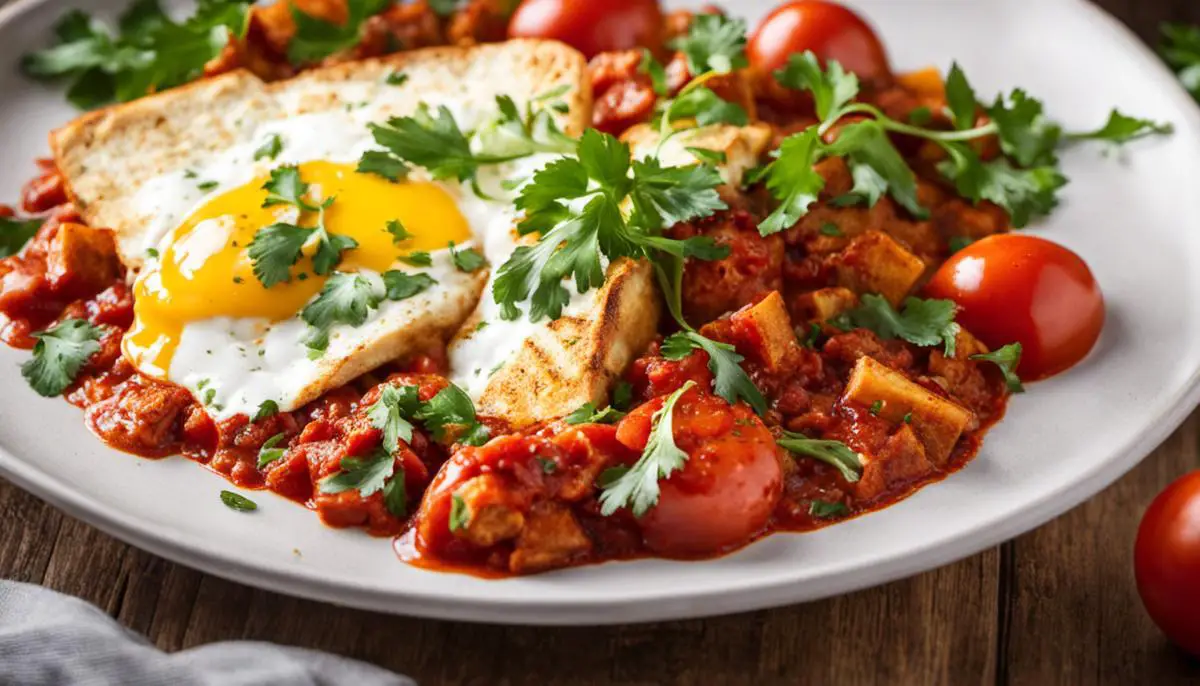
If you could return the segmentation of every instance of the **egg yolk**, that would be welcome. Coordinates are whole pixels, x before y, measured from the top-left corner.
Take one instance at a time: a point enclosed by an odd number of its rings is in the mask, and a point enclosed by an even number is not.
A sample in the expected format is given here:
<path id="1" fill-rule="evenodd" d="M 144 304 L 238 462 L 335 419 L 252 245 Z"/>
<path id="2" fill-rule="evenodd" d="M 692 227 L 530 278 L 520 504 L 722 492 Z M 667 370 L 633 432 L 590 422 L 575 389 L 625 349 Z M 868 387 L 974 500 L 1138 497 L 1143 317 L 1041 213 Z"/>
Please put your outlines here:
<path id="1" fill-rule="evenodd" d="M 209 199 L 171 233 L 169 243 L 156 262 L 149 263 L 134 285 L 135 323 L 123 340 L 124 353 L 142 372 L 165 378 L 186 323 L 219 317 L 254 319 L 275 322 L 295 316 L 321 289 L 328 276 L 314 273 L 312 257 L 317 247 L 315 238 L 305 245 L 299 260 L 291 267 L 291 279 L 266 289 L 254 274 L 248 248 L 259 230 L 279 222 L 306 227 L 316 227 L 318 212 L 302 212 L 291 205 L 262 206 L 267 196 L 265 176 Z M 425 182 L 394 183 L 376 176 L 360 173 L 351 165 L 318 161 L 299 165 L 300 180 L 310 185 L 306 200 L 315 201 L 335 197 L 324 216 L 325 231 L 354 238 L 358 246 L 343 253 L 337 271 L 386 271 L 405 253 L 443 249 L 451 242 L 459 243 L 471 239 L 470 227 L 452 196 L 442 186 Z M 390 221 L 398 220 L 412 237 L 398 243 L 387 227 Z"/>

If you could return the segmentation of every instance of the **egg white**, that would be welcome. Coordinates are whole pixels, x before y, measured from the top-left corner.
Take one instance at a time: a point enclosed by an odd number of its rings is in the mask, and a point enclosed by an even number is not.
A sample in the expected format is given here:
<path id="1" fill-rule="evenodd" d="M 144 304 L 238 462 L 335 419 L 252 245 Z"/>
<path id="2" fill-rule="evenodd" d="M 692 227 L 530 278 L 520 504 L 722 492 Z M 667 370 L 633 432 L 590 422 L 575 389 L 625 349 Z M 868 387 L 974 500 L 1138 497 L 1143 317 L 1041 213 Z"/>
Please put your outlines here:
<path id="1" fill-rule="evenodd" d="M 173 230 L 212 195 L 241 187 L 281 165 L 320 161 L 355 164 L 364 152 L 376 148 L 366 123 L 387 119 L 382 113 L 395 107 L 382 100 L 336 111 L 307 114 L 262 125 L 240 145 L 233 146 L 204 164 L 155 178 L 139 189 L 135 200 L 143 216 L 153 217 L 144 248 L 154 248 L 164 255 Z M 263 319 L 216 317 L 186 324 L 168 369 L 154 375 L 190 389 L 218 421 L 239 414 L 254 415 L 265 401 L 273 401 L 282 410 L 295 409 L 299 393 L 320 378 L 320 369 L 303 342 L 309 327 L 298 317 L 274 323 Z M 478 181 L 483 194 L 453 182 L 435 182 L 454 200 L 470 228 L 476 244 L 496 268 L 515 250 L 513 191 L 504 189 L 501 182 L 529 177 L 556 156 L 542 154 L 481 170 Z M 432 266 L 417 269 L 398 263 L 392 268 L 431 275 L 438 284 L 401 302 L 383 301 L 362 326 L 335 325 L 324 358 L 352 355 L 360 341 L 403 326 L 419 311 L 439 308 L 450 295 L 471 287 L 471 276 L 455 268 L 448 250 L 431 251 Z M 454 367 L 469 370 L 489 368 L 524 337 L 518 330 L 505 335 L 498 326 L 496 334 L 455 354 Z M 494 110 L 480 111 L 449 101 L 426 103 L 449 107 L 462 131 L 473 129 L 494 115 Z M 275 160 L 254 160 L 261 144 L 277 134 L 284 145 Z M 415 181 L 431 181 L 425 171 L 414 168 L 409 178 Z M 140 278 L 151 278 L 157 266 L 150 260 Z M 493 308 L 490 280 L 482 300 Z M 199 183 L 216 183 L 210 191 L 199 191 Z M 378 282 L 378 273 L 359 272 Z"/>

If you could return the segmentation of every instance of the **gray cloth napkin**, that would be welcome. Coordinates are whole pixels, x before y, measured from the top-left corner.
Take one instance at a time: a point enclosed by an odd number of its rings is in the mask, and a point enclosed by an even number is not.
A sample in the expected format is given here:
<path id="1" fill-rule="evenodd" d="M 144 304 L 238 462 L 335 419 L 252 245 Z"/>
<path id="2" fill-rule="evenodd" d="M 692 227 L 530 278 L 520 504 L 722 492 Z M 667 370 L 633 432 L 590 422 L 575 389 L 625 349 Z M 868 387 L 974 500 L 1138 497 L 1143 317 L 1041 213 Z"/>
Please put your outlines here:
<path id="1" fill-rule="evenodd" d="M 366 664 L 323 653 L 260 642 L 221 642 L 170 654 L 158 650 L 144 638 L 124 628 L 97 607 L 34 585 L 0 580 L 0 684 L 27 686 L 155 686 L 166 684 L 173 686 L 287 686 L 296 685 L 417 686 L 412 680 Z"/>

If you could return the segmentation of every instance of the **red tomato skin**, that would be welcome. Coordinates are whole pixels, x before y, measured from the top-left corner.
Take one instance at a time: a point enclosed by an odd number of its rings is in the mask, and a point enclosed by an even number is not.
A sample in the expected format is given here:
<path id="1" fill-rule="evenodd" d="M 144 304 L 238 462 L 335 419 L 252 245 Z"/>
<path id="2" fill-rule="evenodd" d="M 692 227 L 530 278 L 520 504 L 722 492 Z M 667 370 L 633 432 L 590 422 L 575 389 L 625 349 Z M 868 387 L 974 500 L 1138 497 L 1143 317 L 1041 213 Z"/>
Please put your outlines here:
<path id="1" fill-rule="evenodd" d="M 702 557 L 726 551 L 748 543 L 766 526 L 782 495 L 782 471 L 774 437 L 746 405 L 731 406 L 717 396 L 690 390 L 680 400 L 675 409 L 673 426 L 677 445 L 690 455 L 684 467 L 659 483 L 660 493 L 658 503 L 638 519 L 646 546 L 660 555 L 678 558 Z M 635 409 L 618 427 L 617 439 L 641 452 L 649 435 L 652 414 L 662 407 L 657 399 Z"/>
<path id="2" fill-rule="evenodd" d="M 867 80 L 890 79 L 891 69 L 885 48 L 874 30 L 856 13 L 840 4 L 823 0 L 800 0 L 779 6 L 761 22 L 749 39 L 747 50 L 751 64 L 764 72 L 771 72 L 786 65 L 789 55 L 810 50 L 823 62 L 835 60 L 848 70 Z"/>
<path id="3" fill-rule="evenodd" d="M 1175 481 L 1153 501 L 1142 519 L 1135 544 L 1134 563 L 1138 590 L 1148 614 L 1169 639 L 1191 654 L 1200 657 L 1200 471 L 1194 471 Z"/>
<path id="4" fill-rule="evenodd" d="M 656 51 L 662 46 L 663 15 L 658 0 L 524 0 L 511 18 L 508 29 L 508 38 L 541 38 L 559 40 L 572 46 L 584 53 L 589 59 L 602 52 L 622 50 L 643 47 Z"/>
<path id="5" fill-rule="evenodd" d="M 1074 252 L 1047 240 L 1023 234 L 997 234 L 973 243 L 954 255 L 939 268 L 925 288 L 926 297 L 954 300 L 959 307 L 957 322 L 992 349 L 1014 342 L 1021 342 L 1023 355 L 1018 371 L 1023 380 L 1036 380 L 1060 373 L 1082 360 L 1094 346 L 1102 330 L 1105 318 L 1104 300 L 1098 284 L 1085 262 Z"/>

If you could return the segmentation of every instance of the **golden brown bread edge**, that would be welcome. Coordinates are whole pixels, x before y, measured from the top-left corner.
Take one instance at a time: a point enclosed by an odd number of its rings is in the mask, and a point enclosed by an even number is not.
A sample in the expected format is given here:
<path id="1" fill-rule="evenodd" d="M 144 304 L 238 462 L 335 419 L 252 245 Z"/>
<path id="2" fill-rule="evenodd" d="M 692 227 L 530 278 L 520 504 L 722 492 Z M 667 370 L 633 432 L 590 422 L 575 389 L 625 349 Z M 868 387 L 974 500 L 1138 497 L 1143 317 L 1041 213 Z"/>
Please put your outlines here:
<path id="1" fill-rule="evenodd" d="M 589 402 L 602 406 L 606 401 L 611 385 L 655 337 L 661 312 L 660 299 L 650 263 L 623 258 L 610 265 L 603 285 L 597 290 L 592 308 L 582 316 L 565 315 L 556 320 L 539 325 L 507 364 L 493 374 L 477 402 L 477 410 L 485 415 L 502 418 L 517 428 L 561 417 Z"/>
<path id="2" fill-rule="evenodd" d="M 195 167 L 237 142 L 245 142 L 259 124 L 292 116 L 341 108 L 347 104 L 339 88 L 352 80 L 371 94 L 387 89 L 389 98 L 406 103 L 405 109 L 383 113 L 389 116 L 409 115 L 424 96 L 452 94 L 479 100 L 517 91 L 533 96 L 565 81 L 577 85 L 563 97 L 570 110 L 559 121 L 568 135 L 578 136 L 590 124 L 592 96 L 585 58 L 577 50 L 556 41 L 518 40 L 477 46 L 428 48 L 310 70 L 290 79 L 267 83 L 243 69 L 89 113 L 50 133 L 50 146 L 69 195 L 88 225 L 113 229 L 123 263 L 136 270 L 144 260 L 145 220 L 132 200 L 140 184 L 163 174 Z M 400 70 L 410 78 L 400 86 L 385 84 L 386 75 Z M 396 98 L 408 92 L 412 98 Z"/>

